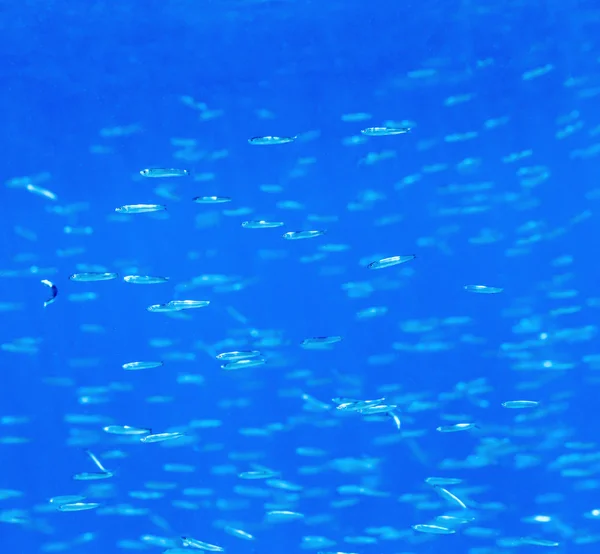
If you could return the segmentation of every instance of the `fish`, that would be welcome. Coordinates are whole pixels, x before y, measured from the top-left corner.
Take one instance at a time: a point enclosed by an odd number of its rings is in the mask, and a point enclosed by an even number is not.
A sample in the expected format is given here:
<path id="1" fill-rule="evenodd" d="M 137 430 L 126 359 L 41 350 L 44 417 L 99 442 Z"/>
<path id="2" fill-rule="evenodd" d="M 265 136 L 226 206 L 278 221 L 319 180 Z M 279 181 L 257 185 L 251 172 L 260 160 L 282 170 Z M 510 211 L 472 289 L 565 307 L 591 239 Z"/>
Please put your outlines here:
<path id="1" fill-rule="evenodd" d="M 126 205 L 115 208 L 115 212 L 119 213 L 128 214 L 153 213 L 152 212 L 166 211 L 166 206 L 157 204 L 132 204 L 130 205 Z"/>
<path id="2" fill-rule="evenodd" d="M 369 263 L 367 267 L 370 269 L 382 269 L 405 263 L 413 260 L 417 257 L 413 254 L 409 255 L 394 256 L 374 261 Z"/>
<path id="3" fill-rule="evenodd" d="M 404 134 L 411 132 L 411 127 L 370 127 L 361 130 L 362 134 L 370 137 L 389 136 Z"/>
<path id="4" fill-rule="evenodd" d="M 295 141 L 297 137 L 285 136 L 264 136 L 258 137 L 249 138 L 248 142 L 253 145 L 278 145 L 283 144 L 290 143 Z"/>
<path id="5" fill-rule="evenodd" d="M 58 294 L 58 289 L 56 285 L 49 280 L 45 279 L 44 279 L 40 281 L 45 286 L 50 288 L 51 292 L 51 296 L 43 303 L 44 307 L 46 307 L 51 304 L 54 303 Z"/>
<path id="6" fill-rule="evenodd" d="M 98 8 L 87 22 L 76 9 L 68 13 L 69 76 L 78 74 L 77 36 L 84 31 L 92 50 L 82 80 L 117 107 L 81 117 L 77 85 L 57 78 L 43 91 L 45 106 L 73 97 L 64 132 L 48 132 L 43 106 L 14 96 L 32 76 L 65 75 L 53 56 L 36 56 L 36 40 L 16 41 L 37 17 L 29 3 L 14 3 L 5 24 L 6 51 L 28 64 L 2 67 L 7 98 L 4 197 L 0 359 L 4 378 L 0 393 L 0 440 L 4 479 L 0 494 L 0 521 L 32 552 L 309 552 L 332 554 L 367 552 L 495 552 L 536 547 L 568 552 L 600 546 L 600 508 L 591 501 L 599 487 L 600 445 L 593 428 L 600 367 L 597 274 L 594 252 L 600 185 L 594 180 L 600 156 L 597 14 L 595 3 L 570 11 L 567 25 L 552 6 L 491 2 L 411 6 L 400 19 L 397 6 L 313 3 L 324 20 L 336 23 L 325 33 L 312 33 L 293 64 L 285 63 L 310 15 L 300 2 L 249 12 L 250 2 L 229 2 L 220 15 L 208 7 L 197 13 L 176 2 L 141 19 L 128 3 L 115 14 Z M 93 87 L 90 78 L 99 55 L 110 63 L 109 86 Z M 177 47 L 198 53 L 216 37 L 225 39 L 198 57 L 212 60 L 192 70 Z M 121 27 L 147 35 L 146 47 L 122 38 Z M 425 44 L 439 21 L 456 30 Z M 29 305 L 32 281 L 44 296 Z M 271 40 L 253 42 L 268 27 Z M 20 125 L 24 111 L 36 125 Z M 275 45 L 286 55 L 264 54 Z M 307 132 L 285 135 L 300 124 Z M 352 30 L 340 44 L 342 26 Z M 261 130 L 282 135 L 251 136 Z M 174 29 L 186 39 L 171 41 Z"/>
<path id="7" fill-rule="evenodd" d="M 228 197 L 220 196 L 199 196 L 193 198 L 193 202 L 201 204 L 215 204 L 228 203 L 232 201 L 232 198 Z"/>
<path id="8" fill-rule="evenodd" d="M 143 177 L 152 178 L 184 177 L 190 175 L 190 171 L 186 169 L 170 168 L 146 168 L 148 169 L 143 169 L 139 172 Z"/>
<path id="9" fill-rule="evenodd" d="M 315 238 L 323 235 L 327 232 L 324 230 L 308 230 L 306 231 L 291 231 L 284 233 L 283 238 L 290 240 L 298 240 Z"/>

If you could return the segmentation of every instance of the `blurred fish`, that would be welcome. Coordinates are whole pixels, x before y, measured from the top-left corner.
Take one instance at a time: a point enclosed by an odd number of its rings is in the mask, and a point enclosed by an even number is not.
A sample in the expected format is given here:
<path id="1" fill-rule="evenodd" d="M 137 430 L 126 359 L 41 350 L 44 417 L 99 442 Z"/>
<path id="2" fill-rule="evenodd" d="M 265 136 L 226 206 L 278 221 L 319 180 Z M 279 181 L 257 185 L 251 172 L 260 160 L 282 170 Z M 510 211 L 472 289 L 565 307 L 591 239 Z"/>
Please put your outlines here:
<path id="1" fill-rule="evenodd" d="M 373 137 L 382 136 L 390 136 L 409 133 L 412 130 L 408 127 L 401 127 L 397 128 L 391 127 L 370 127 L 362 130 L 361 133 L 364 135 Z"/>
<path id="2" fill-rule="evenodd" d="M 248 140 L 249 143 L 255 145 L 275 145 L 289 143 L 293 142 L 298 137 L 289 137 L 267 136 L 261 137 L 253 137 Z"/>

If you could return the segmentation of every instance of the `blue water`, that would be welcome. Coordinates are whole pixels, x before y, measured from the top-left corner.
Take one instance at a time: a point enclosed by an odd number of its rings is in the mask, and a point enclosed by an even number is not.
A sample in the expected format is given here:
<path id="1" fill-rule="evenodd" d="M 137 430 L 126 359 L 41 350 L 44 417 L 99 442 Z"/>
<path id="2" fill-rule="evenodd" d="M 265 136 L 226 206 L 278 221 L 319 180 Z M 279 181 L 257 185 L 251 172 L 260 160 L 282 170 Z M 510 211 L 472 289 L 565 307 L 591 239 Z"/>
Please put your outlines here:
<path id="1" fill-rule="evenodd" d="M 597 417 L 598 372 L 598 222 L 600 130 L 600 9 L 593 1 L 390 2 L 279 0 L 71 2 L 30 0 L 3 6 L 0 15 L 1 145 L 0 372 L 0 550 L 8 553 L 59 552 L 86 553 L 203 551 L 181 542 L 184 535 L 232 553 L 333 552 L 375 554 L 415 553 L 596 552 L 600 544 Z M 153 444 L 103 431 L 107 425 L 130 425 L 156 433 L 181 432 L 182 438 Z M 264 365 L 228 371 L 216 356 L 223 352 L 260 350 Z M 164 314 L 148 312 L 148 306 L 186 299 L 211 301 L 208 307 Z M 187 168 L 189 177 L 149 179 L 139 173 L 146 168 Z M 164 212 L 121 215 L 114 208 L 141 203 L 165 205 Z M 369 400 L 386 407 L 375 417 L 336 405 Z M 431 476 L 462 480 L 443 486 L 468 507 L 462 508 L 424 480 Z M 99 471 L 88 451 L 114 476 L 92 482 L 73 479 L 77 474 Z M 121 279 L 129 274 L 169 277 L 166 284 L 133 285 Z M 404 264 L 372 271 L 367 264 L 387 257 L 416 255 Z M 62 495 L 80 495 L 90 510 L 60 511 Z M 409 126 L 406 134 L 369 138 L 361 129 Z M 82 272 L 116 272 L 114 280 L 78 282 L 69 277 Z M 252 146 L 247 139 L 265 136 L 296 137 L 287 144 Z M 320 237 L 294 241 L 281 238 L 286 231 L 326 230 Z M 303 348 L 303 340 L 339 336 L 342 340 L 318 349 Z M 160 367 L 129 372 L 121 366 L 131 361 L 163 361 Z M 280 229 L 246 229 L 242 221 L 281 221 Z M 271 479 L 246 480 L 240 473 L 272 469 Z M 197 196 L 229 197 L 224 204 L 195 204 Z M 294 520 L 273 522 L 272 510 L 296 512 Z M 439 432 L 438 426 L 473 423 L 465 432 Z M 467 285 L 497 287 L 495 295 L 467 292 Z M 501 404 L 519 399 L 538 404 L 511 410 Z M 357 313 L 376 306 L 383 315 L 362 319 Z M 44 308 L 51 291 L 42 278 L 58 287 L 57 299 Z M 226 532 L 227 525 L 253 535 L 252 541 Z"/>

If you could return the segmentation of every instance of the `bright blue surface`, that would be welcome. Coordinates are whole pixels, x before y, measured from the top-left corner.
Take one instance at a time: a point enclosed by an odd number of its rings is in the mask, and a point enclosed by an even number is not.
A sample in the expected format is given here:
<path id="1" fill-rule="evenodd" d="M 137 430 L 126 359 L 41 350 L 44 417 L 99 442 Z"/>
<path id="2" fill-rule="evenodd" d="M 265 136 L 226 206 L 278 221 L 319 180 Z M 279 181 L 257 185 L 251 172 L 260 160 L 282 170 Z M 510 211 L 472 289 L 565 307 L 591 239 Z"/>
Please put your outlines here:
<path id="1" fill-rule="evenodd" d="M 0 549 L 4 552 L 161 552 L 168 548 L 149 544 L 144 535 L 162 536 L 180 548 L 182 535 L 223 547 L 227 552 L 261 554 L 302 552 L 405 553 L 596 552 L 600 539 L 597 471 L 598 324 L 598 198 L 600 10 L 593 2 L 421 2 L 213 1 L 39 2 L 31 0 L 2 7 L 0 18 L 2 149 L 0 300 Z M 453 524 L 454 535 L 431 535 L 410 529 L 454 510 L 424 479 L 432 476 L 461 478 L 462 484 L 447 488 L 467 503 L 469 523 Z M 386 399 L 403 421 L 401 432 L 385 414 L 379 422 L 335 410 L 333 398 Z M 187 444 L 126 442 L 101 430 L 110 424 L 187 432 Z M 254 462 L 279 472 L 281 478 L 303 488 L 296 496 L 237 476 Z M 262 367 L 225 372 L 214 355 L 233 350 L 260 350 L 268 362 Z M 95 510 L 62 514 L 49 498 L 73 493 L 102 504 Z M 168 316 L 145 308 L 175 299 L 211 300 L 209 307 Z M 86 447 L 117 473 L 110 480 L 74 482 L 75 473 L 95 471 Z M 118 281 L 79 283 L 68 279 L 88 266 L 119 273 Z M 337 471 L 333 459 L 378 458 L 376 467 L 356 474 Z M 147 167 L 186 167 L 191 177 L 147 180 L 138 173 Z M 167 212 L 119 217 L 114 208 L 135 203 L 166 204 Z M 405 135 L 367 138 L 359 131 L 388 122 L 413 128 Z M 239 290 L 185 285 L 200 275 L 225 275 Z M 368 262 L 407 253 L 418 257 L 406 264 L 373 272 Z M 123 274 L 169 276 L 168 284 L 140 286 L 123 283 Z M 290 145 L 252 146 L 247 139 L 264 135 L 299 136 Z M 324 336 L 344 337 L 328 350 L 303 350 L 303 339 Z M 265 512 L 276 509 L 303 513 L 304 521 L 265 523 Z M 154 482 L 173 484 L 161 499 L 133 499 L 130 492 L 148 490 Z M 197 159 L 179 159 L 172 139 L 194 139 Z M 325 236 L 301 241 L 283 240 L 284 231 L 326 229 Z M 138 360 L 163 360 L 162 368 L 127 373 L 121 364 Z M 244 229 L 241 222 L 259 219 L 285 222 L 281 229 Z M 388 496 L 346 496 L 337 487 L 354 484 Z M 462 433 L 439 433 L 437 426 L 473 421 L 478 427 Z M 375 305 L 389 308 L 383 317 L 358 320 L 355 313 Z M 486 381 L 482 393 L 456 394 L 457 386 L 479 379 Z M 541 403 L 532 410 L 507 410 L 502 402 L 529 399 Z M 471 294 L 463 286 L 477 284 L 502 287 L 501 294 Z M 320 412 L 306 411 L 303 392 L 331 407 Z M 520 537 L 557 542 L 559 546 L 507 545 Z M 201 205 L 193 196 L 231 196 L 229 204 Z M 44 308 L 49 291 L 39 280 L 50 279 L 59 288 L 56 302 Z M 223 532 L 226 524 L 256 536 L 248 542 Z M 164 472 L 167 463 L 192 464 L 193 473 Z M 138 516 L 110 513 L 124 504 L 146 511 Z M 332 541 L 309 549 L 301 540 L 312 535 Z M 56 201 L 26 190 L 27 182 L 52 192 Z M 297 447 L 323 448 L 323 457 L 303 457 Z M 219 428 L 198 429 L 193 420 L 220 420 Z M 473 240 L 487 229 L 497 237 L 486 245 Z M 109 129 L 137 126 L 125 136 L 106 136 Z M 181 384 L 181 375 L 203 376 L 203 383 Z M 87 235 L 65 233 L 65 226 L 94 229 Z M 397 538 L 377 538 L 384 526 L 397 530 Z M 370 164 L 368 155 L 385 151 L 392 157 Z M 184 95 L 206 105 L 203 111 L 184 104 Z M 69 295 L 94 292 L 98 298 L 81 302 Z M 210 489 L 206 497 L 189 497 L 189 488 Z M 352 544 L 348 537 L 374 537 L 372 544 Z M 243 486 L 257 487 L 259 498 L 239 493 Z M 550 516 L 550 524 L 527 523 L 535 515 Z M 265 429 L 266 436 L 244 436 L 246 428 Z M 480 192 L 452 189 L 487 182 Z M 511 163 L 507 156 L 530 150 L 531 154 Z M 526 171 L 548 177 L 528 184 Z M 546 66 L 550 71 L 531 79 L 527 73 Z M 170 347 L 151 346 L 157 338 L 172 340 Z M 471 132 L 473 139 L 454 141 L 451 136 Z M 327 245 L 346 245 L 342 252 L 322 250 Z M 356 113 L 370 114 L 364 120 L 343 120 Z M 88 415 L 88 422 L 75 421 L 68 414 Z M 297 210 L 280 205 L 288 200 L 301 204 Z M 267 192 L 263 185 L 280 185 L 280 192 Z M 472 95 L 450 106 L 448 98 Z M 364 202 L 365 190 L 379 199 Z M 335 504 L 354 497 L 355 505 Z"/>

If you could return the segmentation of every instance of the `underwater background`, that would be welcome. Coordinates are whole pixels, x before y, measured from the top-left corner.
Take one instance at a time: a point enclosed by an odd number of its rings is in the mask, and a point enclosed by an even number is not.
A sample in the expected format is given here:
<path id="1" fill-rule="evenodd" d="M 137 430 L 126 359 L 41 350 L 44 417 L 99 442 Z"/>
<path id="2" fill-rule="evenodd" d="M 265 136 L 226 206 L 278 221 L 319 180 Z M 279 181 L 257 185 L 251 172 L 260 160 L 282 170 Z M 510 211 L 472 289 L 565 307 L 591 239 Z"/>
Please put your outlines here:
<path id="1" fill-rule="evenodd" d="M 244 554 L 319 553 L 399 554 L 596 553 L 600 552 L 599 342 L 600 274 L 600 4 L 590 0 L 430 0 L 406 2 L 387 0 L 193 0 L 53 1 L 5 1 L 0 10 L 1 147 L 0 362 L 0 548 L 7 553 L 227 552 Z"/>

